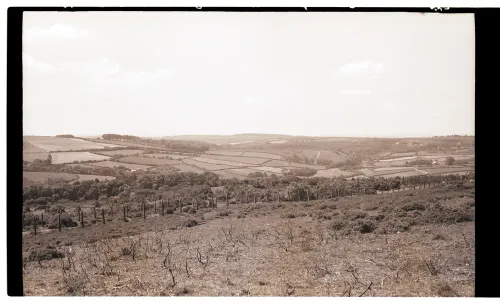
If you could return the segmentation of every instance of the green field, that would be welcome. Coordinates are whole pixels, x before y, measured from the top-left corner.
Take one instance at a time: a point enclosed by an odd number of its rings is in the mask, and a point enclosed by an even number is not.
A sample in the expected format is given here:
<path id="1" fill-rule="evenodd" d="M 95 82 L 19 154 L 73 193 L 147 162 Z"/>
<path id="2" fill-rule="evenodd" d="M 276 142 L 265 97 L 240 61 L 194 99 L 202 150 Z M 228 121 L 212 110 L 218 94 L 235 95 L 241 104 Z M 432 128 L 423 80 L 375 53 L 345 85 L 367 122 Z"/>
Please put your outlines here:
<path id="1" fill-rule="evenodd" d="M 98 161 L 107 160 L 111 157 L 96 154 L 88 152 L 51 152 L 52 160 L 52 164 L 62 164 L 78 162 L 93 161 Z"/>

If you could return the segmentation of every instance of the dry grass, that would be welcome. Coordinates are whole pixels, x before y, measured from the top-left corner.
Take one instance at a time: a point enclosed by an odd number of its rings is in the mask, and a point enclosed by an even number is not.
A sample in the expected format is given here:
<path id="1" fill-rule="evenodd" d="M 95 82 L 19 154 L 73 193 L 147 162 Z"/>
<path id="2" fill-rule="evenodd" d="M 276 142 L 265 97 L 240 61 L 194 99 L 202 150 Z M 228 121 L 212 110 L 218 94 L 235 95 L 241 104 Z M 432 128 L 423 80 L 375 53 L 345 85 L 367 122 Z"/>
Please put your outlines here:
<path id="1" fill-rule="evenodd" d="M 23 241 L 26 260 L 33 251 L 48 251 L 56 250 L 65 254 L 65 258 L 36 261 L 25 261 L 24 280 L 26 295 L 109 295 L 192 296 L 473 296 L 475 275 L 474 221 L 457 222 L 450 213 L 473 208 L 470 204 L 473 197 L 472 190 L 446 190 L 437 188 L 396 194 L 369 195 L 305 203 L 264 203 L 223 206 L 214 210 L 202 207 L 194 214 L 176 212 L 164 217 L 151 215 L 145 220 L 140 217 L 124 222 L 118 218 L 108 223 L 41 234 L 35 236 L 28 234 Z M 377 216 L 384 214 L 390 222 L 404 212 L 400 219 L 414 218 L 419 221 L 405 230 L 363 233 L 362 229 L 346 232 L 331 227 L 334 219 L 342 216 L 349 222 L 372 218 L 377 230 L 381 230 L 386 217 L 377 220 Z M 330 215 L 332 219 L 322 218 L 318 214 Z M 422 212 L 420 220 L 413 212 Z M 443 209 L 438 211 L 435 204 L 439 204 Z"/>

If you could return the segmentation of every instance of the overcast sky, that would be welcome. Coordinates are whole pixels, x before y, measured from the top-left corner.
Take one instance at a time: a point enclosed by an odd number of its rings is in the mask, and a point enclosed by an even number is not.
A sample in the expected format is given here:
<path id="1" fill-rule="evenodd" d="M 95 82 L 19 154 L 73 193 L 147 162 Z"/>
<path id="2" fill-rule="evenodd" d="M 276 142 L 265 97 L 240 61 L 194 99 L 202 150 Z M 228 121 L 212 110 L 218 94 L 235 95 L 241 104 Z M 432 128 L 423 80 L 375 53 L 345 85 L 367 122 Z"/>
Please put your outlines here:
<path id="1" fill-rule="evenodd" d="M 191 134 L 277 133 L 297 135 L 334 136 L 425 136 L 455 134 L 474 134 L 474 59 L 475 55 L 473 15 L 402 13 L 282 13 L 150 12 L 25 12 L 23 33 L 24 109 L 24 135 L 52 135 L 66 133 L 85 135 L 112 133 L 152 136 Z"/>

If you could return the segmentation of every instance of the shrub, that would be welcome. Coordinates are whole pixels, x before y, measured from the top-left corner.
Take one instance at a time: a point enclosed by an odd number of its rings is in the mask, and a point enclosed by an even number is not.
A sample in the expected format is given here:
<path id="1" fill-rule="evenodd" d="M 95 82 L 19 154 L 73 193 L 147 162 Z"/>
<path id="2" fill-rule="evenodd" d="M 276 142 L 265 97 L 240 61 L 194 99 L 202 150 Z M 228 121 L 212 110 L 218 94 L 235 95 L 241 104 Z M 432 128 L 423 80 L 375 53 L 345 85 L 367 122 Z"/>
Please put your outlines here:
<path id="1" fill-rule="evenodd" d="M 54 249 L 54 248 L 50 246 L 46 249 L 40 250 L 35 250 L 31 252 L 28 258 L 28 260 L 33 261 L 50 260 L 54 259 L 63 258 L 65 257 L 65 254 Z"/>
<path id="2" fill-rule="evenodd" d="M 125 247 L 123 248 L 122 249 L 122 254 L 123 256 L 127 256 L 132 255 L 132 252 L 130 248 L 126 247 Z"/>
<path id="3" fill-rule="evenodd" d="M 222 211 L 217 214 L 221 217 L 226 217 L 233 213 L 231 210 L 224 210 Z"/>
<path id="4" fill-rule="evenodd" d="M 401 206 L 401 210 L 407 211 L 412 211 L 417 210 L 422 211 L 426 209 L 426 207 L 424 204 L 420 204 L 420 203 L 415 202 L 411 204 L 408 204 Z"/>
<path id="5" fill-rule="evenodd" d="M 339 219 L 336 219 L 332 221 L 329 226 L 330 228 L 336 230 L 340 230 L 346 227 L 347 226 L 347 222 L 343 220 Z"/>
<path id="6" fill-rule="evenodd" d="M 358 231 L 361 233 L 370 233 L 374 231 L 376 227 L 374 222 L 370 220 L 364 219 L 359 219 L 361 220 L 356 220 L 355 224 L 353 226 L 353 230 Z"/>
<path id="7" fill-rule="evenodd" d="M 435 234 L 432 239 L 433 240 L 445 240 L 446 238 L 444 235 L 440 234 Z"/>
<path id="8" fill-rule="evenodd" d="M 359 219 L 362 219 L 368 217 L 368 215 L 366 212 L 360 211 L 349 211 L 345 213 L 344 214 L 345 218 L 352 221 Z"/>
<path id="9" fill-rule="evenodd" d="M 198 222 L 196 220 L 192 219 L 191 219 L 187 221 L 182 225 L 185 227 L 193 227 L 198 225 Z"/>

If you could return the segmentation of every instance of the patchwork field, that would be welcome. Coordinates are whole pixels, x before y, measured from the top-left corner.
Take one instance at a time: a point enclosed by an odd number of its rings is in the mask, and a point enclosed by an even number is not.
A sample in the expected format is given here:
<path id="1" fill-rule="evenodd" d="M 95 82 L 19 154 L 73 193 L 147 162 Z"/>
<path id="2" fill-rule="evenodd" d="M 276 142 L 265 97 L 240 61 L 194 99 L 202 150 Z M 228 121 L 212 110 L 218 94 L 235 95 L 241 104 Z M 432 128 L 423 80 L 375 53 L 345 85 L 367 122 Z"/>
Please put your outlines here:
<path id="1" fill-rule="evenodd" d="M 52 160 L 52 164 L 61 164 L 77 162 L 94 161 L 98 161 L 107 160 L 111 157 L 96 154 L 88 152 L 51 152 Z"/>
<path id="2" fill-rule="evenodd" d="M 142 170 L 151 168 L 153 166 L 146 165 L 134 164 L 121 162 L 111 161 L 103 161 L 99 162 L 91 163 L 87 164 L 90 165 L 100 167 L 108 167 L 112 168 L 122 166 L 130 170 Z"/>
<path id="3" fill-rule="evenodd" d="M 219 164 L 214 164 L 202 162 L 190 159 L 184 159 L 182 162 L 185 164 L 197 167 L 203 169 L 211 171 L 217 170 L 221 170 L 230 168 L 234 168 L 235 166 Z"/>
<path id="4" fill-rule="evenodd" d="M 175 160 L 180 160 L 192 157 L 193 156 L 187 155 L 182 155 L 170 154 L 156 153 L 154 154 L 143 154 L 142 156 L 146 157 L 159 158 L 167 158 Z"/>
<path id="5" fill-rule="evenodd" d="M 268 161 L 270 160 L 266 158 L 251 157 L 247 157 L 241 156 L 242 157 L 234 156 L 213 155 L 202 154 L 201 157 L 210 159 L 228 161 L 245 163 L 250 164 L 261 164 Z"/>
<path id="6" fill-rule="evenodd" d="M 473 171 L 475 169 L 471 167 L 438 167 L 436 168 L 418 168 L 425 173 L 430 174 L 463 174 L 469 171 Z"/>
<path id="7" fill-rule="evenodd" d="M 278 159 L 278 160 L 282 158 L 280 155 L 270 153 L 260 152 L 245 152 L 241 155 L 243 156 L 250 157 L 255 157 L 269 159 Z"/>
<path id="8" fill-rule="evenodd" d="M 93 180 L 97 179 L 101 181 L 102 180 L 114 180 L 115 178 L 111 176 L 102 176 L 96 175 L 78 174 L 60 173 L 50 172 L 23 172 L 23 179 L 26 179 L 25 183 L 28 183 L 26 186 L 33 184 L 44 184 L 56 182 L 60 181 L 67 182 L 71 183 L 77 181 Z"/>
<path id="9" fill-rule="evenodd" d="M 191 159 L 192 160 L 207 163 L 219 165 L 226 165 L 239 167 L 254 166 L 253 164 L 237 162 L 235 162 L 228 160 L 221 160 L 208 158 L 202 157 L 196 157 Z"/>
<path id="10" fill-rule="evenodd" d="M 237 136 L 233 141 L 220 144 L 239 143 L 233 146 L 236 150 L 216 150 L 214 145 L 213 149 L 197 155 L 182 152 L 180 148 L 170 151 L 162 147 L 145 145 L 126 141 L 108 141 L 95 138 L 91 141 L 79 139 L 51 137 L 25 137 L 23 147 L 24 161 L 33 161 L 37 159 L 46 160 L 48 151 L 60 150 L 65 148 L 69 150 L 80 150 L 87 147 L 88 152 L 52 152 L 52 164 L 62 164 L 82 162 L 88 164 L 88 167 L 115 167 L 122 166 L 132 171 L 157 169 L 161 166 L 166 166 L 161 170 L 170 171 L 191 172 L 218 171 L 225 176 L 232 174 L 241 178 L 257 171 L 280 175 L 287 169 L 309 168 L 317 171 L 316 177 L 325 177 L 380 176 L 391 177 L 391 175 L 406 176 L 413 174 L 423 174 L 460 173 L 471 169 L 470 163 L 466 168 L 452 169 L 442 169 L 443 165 L 434 166 L 423 171 L 416 171 L 405 163 L 418 159 L 437 160 L 443 164 L 447 156 L 452 156 L 458 161 L 474 158 L 473 149 L 459 150 L 447 153 L 424 149 L 418 151 L 418 155 L 413 151 L 398 147 L 394 151 L 386 150 L 376 153 L 365 153 L 361 150 L 370 149 L 370 146 L 357 146 L 354 139 L 330 139 L 337 142 L 329 145 L 327 150 L 321 144 L 321 138 L 314 140 L 299 139 L 286 141 L 292 147 L 280 149 L 275 146 L 266 147 L 270 140 L 279 140 L 275 138 L 257 141 L 253 146 L 242 136 Z M 355 160 L 350 160 L 348 165 L 337 168 L 326 169 L 332 163 L 341 163 L 354 156 Z M 159 149 L 156 153 L 143 153 L 148 148 Z M 144 147 L 144 149 L 133 149 L 119 148 L 126 146 Z M 116 161 L 107 161 L 117 155 L 125 156 Z M 93 152 L 92 149 L 106 149 Z M 353 166 L 351 162 L 358 163 Z M 93 160 L 98 162 L 88 163 Z"/>
<path id="11" fill-rule="evenodd" d="M 309 168 L 318 170 L 322 170 L 326 169 L 326 166 L 315 165 L 311 165 L 307 164 L 297 163 L 292 162 L 291 161 L 290 166 L 300 168 Z"/>
<path id="12" fill-rule="evenodd" d="M 45 150 L 32 144 L 33 143 L 28 142 L 24 141 L 26 142 L 23 142 L 23 153 L 42 153 L 46 152 Z"/>
<path id="13" fill-rule="evenodd" d="M 42 172 L 23 172 L 23 178 L 26 178 L 32 184 L 42 184 L 47 183 L 52 180 L 58 180 L 67 182 L 71 181 L 76 180 L 80 177 L 79 176 L 75 174 L 64 173 Z"/>
<path id="14" fill-rule="evenodd" d="M 88 141 L 80 139 L 68 138 L 51 137 L 35 136 L 25 136 L 23 141 L 30 143 L 35 146 L 49 152 L 60 151 L 80 150 L 93 149 L 102 149 L 110 147 L 120 147 L 119 145 L 113 144 L 109 144 L 93 142 Z"/>
<path id="15" fill-rule="evenodd" d="M 319 160 L 320 159 L 326 159 L 331 161 L 334 163 L 344 162 L 346 160 L 347 156 L 346 154 L 340 152 L 332 151 L 327 151 L 323 150 L 319 151 L 319 158 L 318 155 L 318 151 L 316 150 L 305 150 L 301 152 L 306 156 L 315 160 L 317 156 Z"/>
<path id="16" fill-rule="evenodd" d="M 277 167 L 281 167 L 290 166 L 290 162 L 282 160 L 271 160 L 269 161 L 264 163 L 263 165 L 266 166 Z"/>
<path id="17" fill-rule="evenodd" d="M 221 155 L 236 156 L 240 156 L 244 153 L 241 151 L 207 151 L 206 154 L 213 155 Z"/>
<path id="18" fill-rule="evenodd" d="M 154 166 L 165 165 L 172 165 L 179 164 L 180 162 L 176 160 L 165 159 L 148 157 L 138 156 L 128 156 L 130 157 L 126 157 L 119 159 L 120 162 L 124 162 L 134 164 L 150 165 Z"/>
<path id="19" fill-rule="evenodd" d="M 26 161 L 32 162 L 38 159 L 41 160 L 46 160 L 48 157 L 49 153 L 47 152 L 23 152 L 23 160 Z"/>
<path id="20" fill-rule="evenodd" d="M 271 167 L 265 166 L 261 166 L 263 167 L 253 167 L 251 168 L 260 171 L 262 171 L 271 173 L 280 174 L 282 173 L 282 169 L 280 168 Z"/>
<path id="21" fill-rule="evenodd" d="M 110 156 L 114 156 L 119 155 L 128 156 L 132 155 L 139 154 L 143 153 L 143 150 L 125 149 L 121 150 L 105 151 L 99 151 L 99 153 L 105 155 Z"/>

